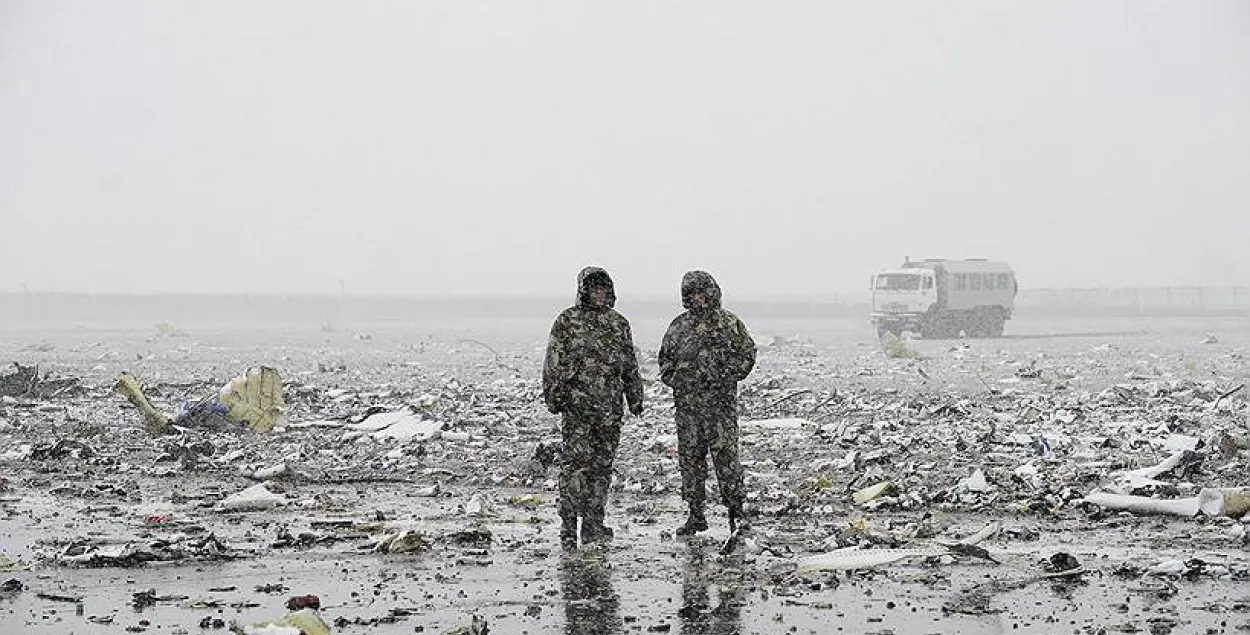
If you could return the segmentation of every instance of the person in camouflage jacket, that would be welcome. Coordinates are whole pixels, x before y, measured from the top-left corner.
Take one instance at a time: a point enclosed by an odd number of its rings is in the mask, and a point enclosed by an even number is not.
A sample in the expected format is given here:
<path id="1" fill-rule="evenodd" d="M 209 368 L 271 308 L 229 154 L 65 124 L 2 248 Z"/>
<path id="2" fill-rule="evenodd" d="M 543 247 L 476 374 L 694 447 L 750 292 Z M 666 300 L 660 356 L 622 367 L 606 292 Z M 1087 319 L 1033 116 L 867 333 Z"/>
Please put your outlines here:
<path id="1" fill-rule="evenodd" d="M 613 308 L 615 303 L 614 284 L 605 270 L 587 266 L 578 276 L 577 304 L 560 313 L 552 326 L 543 369 L 543 396 L 549 411 L 562 415 L 562 442 L 559 506 L 562 544 L 568 546 L 577 540 L 577 518 L 582 517 L 582 539 L 588 543 L 612 538 L 612 530 L 604 525 L 605 510 L 613 463 L 620 438 L 624 403 L 635 416 L 641 415 L 643 406 L 643 386 L 629 322 Z"/>
<path id="2" fill-rule="evenodd" d="M 737 416 L 737 383 L 746 378 L 754 367 L 756 354 L 754 342 L 742 321 L 721 306 L 721 289 L 712 276 L 704 271 L 692 271 L 684 274 L 681 285 L 682 304 L 687 310 L 672 321 L 664 337 L 659 356 L 661 380 L 674 391 L 680 469 L 682 478 L 682 496 L 689 508 L 689 517 L 676 533 L 688 535 L 708 529 L 704 513 L 705 485 L 708 475 L 707 458 L 712 458 L 722 499 L 728 510 L 731 533 L 743 517 L 744 498 L 742 469 L 739 458 L 739 434 Z"/>

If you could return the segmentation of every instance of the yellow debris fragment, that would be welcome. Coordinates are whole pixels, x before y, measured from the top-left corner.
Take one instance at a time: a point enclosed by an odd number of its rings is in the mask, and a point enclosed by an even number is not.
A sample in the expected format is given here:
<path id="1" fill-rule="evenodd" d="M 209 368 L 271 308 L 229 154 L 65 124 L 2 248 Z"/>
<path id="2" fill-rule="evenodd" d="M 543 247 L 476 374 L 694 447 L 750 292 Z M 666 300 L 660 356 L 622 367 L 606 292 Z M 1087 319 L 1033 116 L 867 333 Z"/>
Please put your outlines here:
<path id="1" fill-rule="evenodd" d="M 906 345 L 899 337 L 892 333 L 887 332 L 882 340 L 887 358 L 898 359 L 914 359 L 918 357 L 917 353 Z"/>
<path id="2" fill-rule="evenodd" d="M 263 366 L 250 369 L 243 375 L 235 378 L 222 388 L 218 400 L 227 409 L 225 416 L 230 422 L 247 425 L 255 432 L 267 432 L 283 421 L 285 408 L 282 382 L 278 373 L 275 369 Z"/>
<path id="3" fill-rule="evenodd" d="M 169 419 L 165 414 L 155 409 L 142 391 L 138 381 L 134 376 L 127 372 L 121 372 L 114 386 L 114 391 L 126 397 L 130 403 L 136 407 L 144 417 L 145 428 L 150 434 L 157 435 L 164 433 L 169 424 Z"/>

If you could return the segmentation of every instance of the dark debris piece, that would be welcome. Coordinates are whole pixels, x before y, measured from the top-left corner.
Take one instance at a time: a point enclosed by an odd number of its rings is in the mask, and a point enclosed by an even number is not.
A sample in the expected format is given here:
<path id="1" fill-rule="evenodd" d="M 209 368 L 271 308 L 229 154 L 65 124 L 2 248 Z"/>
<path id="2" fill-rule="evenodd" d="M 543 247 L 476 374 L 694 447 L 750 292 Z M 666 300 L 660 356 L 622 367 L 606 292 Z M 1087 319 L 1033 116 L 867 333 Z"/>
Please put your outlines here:
<path id="1" fill-rule="evenodd" d="M 1081 566 L 1078 560 L 1073 556 L 1065 552 L 1057 552 L 1046 561 L 1044 568 L 1047 572 L 1056 573 L 1076 569 Z"/>
<path id="2" fill-rule="evenodd" d="M 82 394 L 85 390 L 77 378 L 53 377 L 49 374 L 40 374 L 39 366 L 25 366 L 14 362 L 14 372 L 0 376 L 0 396 L 36 398 L 48 398 Z"/>
<path id="3" fill-rule="evenodd" d="M 199 628 L 204 629 L 223 629 L 226 625 L 224 621 L 220 618 L 206 616 L 199 621 Z"/>
<path id="4" fill-rule="evenodd" d="M 32 460 L 59 460 L 67 458 L 80 459 L 88 459 L 96 457 L 98 453 L 92 448 L 83 442 L 72 439 L 62 439 L 50 445 L 34 448 L 31 454 Z"/>
<path id="5" fill-rule="evenodd" d="M 459 546 L 477 548 L 489 548 L 493 537 L 491 532 L 487 529 L 483 528 L 469 530 L 454 532 L 447 535 L 446 539 L 450 542 Z"/>
<path id="6" fill-rule="evenodd" d="M 311 609 L 318 610 L 322 607 L 319 597 L 315 595 L 305 595 L 289 598 L 286 604 L 286 608 L 291 611 L 297 611 L 303 609 Z"/>

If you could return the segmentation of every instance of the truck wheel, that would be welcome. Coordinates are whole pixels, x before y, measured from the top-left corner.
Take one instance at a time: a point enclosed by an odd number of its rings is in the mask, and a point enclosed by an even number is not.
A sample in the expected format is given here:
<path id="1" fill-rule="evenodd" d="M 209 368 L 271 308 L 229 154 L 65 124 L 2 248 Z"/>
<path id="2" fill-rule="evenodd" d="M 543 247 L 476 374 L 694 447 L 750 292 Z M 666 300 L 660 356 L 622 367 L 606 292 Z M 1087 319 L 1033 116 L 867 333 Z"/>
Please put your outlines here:
<path id="1" fill-rule="evenodd" d="M 987 336 L 991 338 L 1000 338 L 1003 336 L 1005 324 L 1005 320 L 1002 315 L 996 314 L 987 317 L 986 328 L 987 326 Z"/>
<path id="2" fill-rule="evenodd" d="M 959 339 L 972 336 L 971 329 L 971 321 L 963 318 L 953 318 L 945 325 L 952 339 Z"/>
<path id="3" fill-rule="evenodd" d="M 984 321 L 981 316 L 976 316 L 968 322 L 966 329 L 968 337 L 975 339 L 983 339 L 986 335 Z"/>
<path id="4" fill-rule="evenodd" d="M 992 310 L 979 311 L 972 316 L 968 323 L 969 328 L 968 333 L 969 337 L 979 338 L 997 338 L 1002 336 L 1005 319 L 1000 311 Z"/>
<path id="5" fill-rule="evenodd" d="M 932 319 L 925 322 L 921 328 L 921 336 L 925 339 L 947 339 L 957 334 L 952 325 L 948 320 Z"/>

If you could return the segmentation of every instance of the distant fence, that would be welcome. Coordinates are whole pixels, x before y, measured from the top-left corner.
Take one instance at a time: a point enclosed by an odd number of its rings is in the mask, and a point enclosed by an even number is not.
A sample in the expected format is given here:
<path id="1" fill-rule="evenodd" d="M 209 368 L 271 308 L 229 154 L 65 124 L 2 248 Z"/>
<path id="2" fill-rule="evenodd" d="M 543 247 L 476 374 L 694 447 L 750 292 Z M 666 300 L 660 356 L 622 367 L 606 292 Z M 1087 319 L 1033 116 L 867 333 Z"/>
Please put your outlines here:
<path id="1" fill-rule="evenodd" d="M 1098 313 L 1132 315 L 1235 314 L 1250 313 L 1250 287 L 1213 287 L 1190 286 L 1182 287 L 1059 289 L 1021 289 L 1015 305 L 1022 313 Z"/>
<path id="2" fill-rule="evenodd" d="M 569 303 L 567 298 L 458 298 L 430 299 L 399 297 L 253 296 L 209 296 L 205 295 L 139 296 L 72 294 L 0 294 L 0 327 L 16 324 L 92 323 L 136 323 L 149 325 L 164 321 L 180 325 L 197 323 L 255 325 L 267 323 L 331 324 L 358 321 L 402 321 L 476 319 L 550 319 Z M 1250 315 L 1250 287 L 1162 287 L 1152 288 L 1056 289 L 1022 289 L 1016 299 L 1016 317 L 1113 316 L 1179 316 Z M 746 319 L 867 319 L 870 312 L 866 293 L 815 298 L 774 300 L 734 298 L 729 307 Z M 679 309 L 676 299 L 663 300 L 623 298 L 618 306 L 631 318 L 668 319 Z"/>

